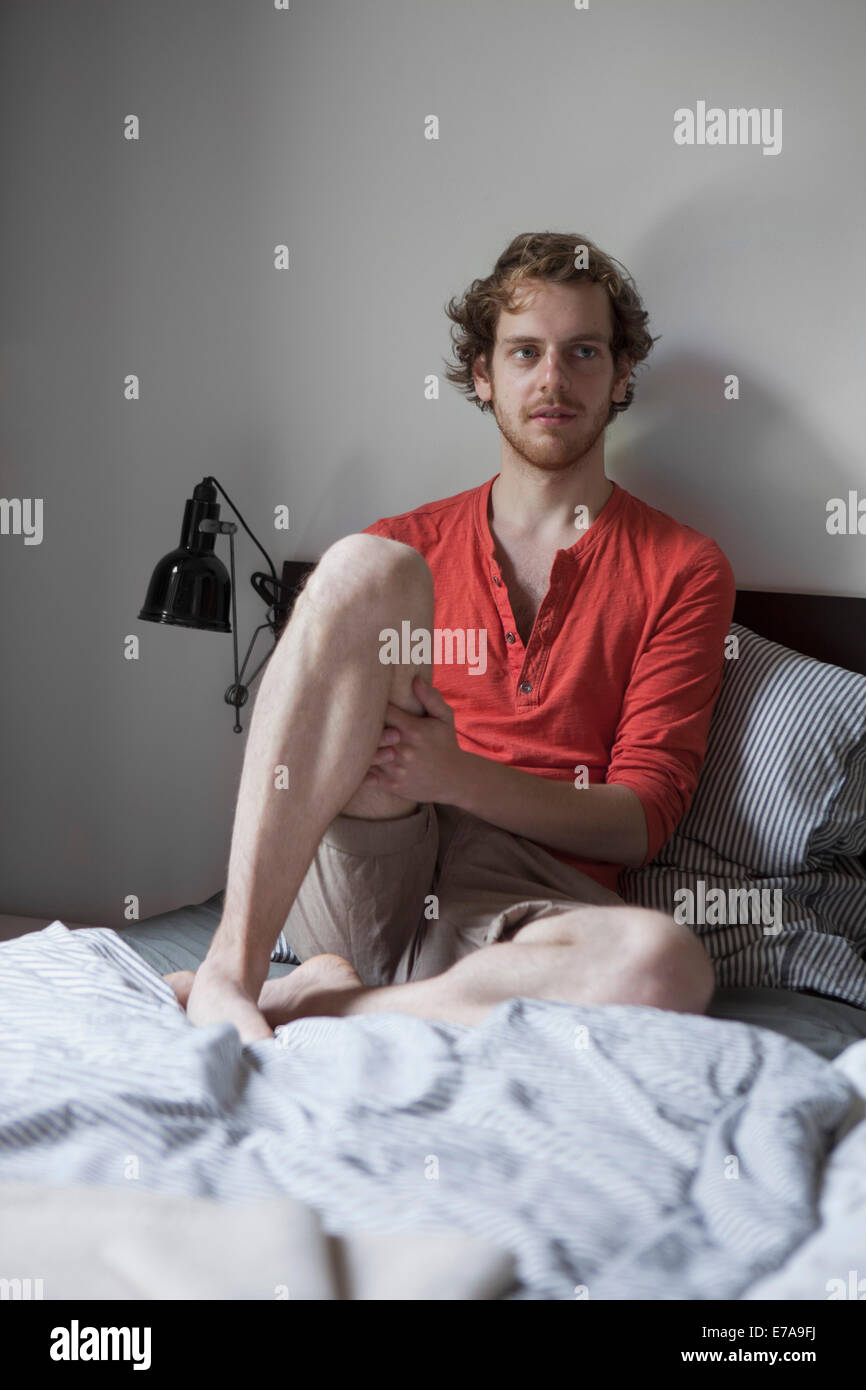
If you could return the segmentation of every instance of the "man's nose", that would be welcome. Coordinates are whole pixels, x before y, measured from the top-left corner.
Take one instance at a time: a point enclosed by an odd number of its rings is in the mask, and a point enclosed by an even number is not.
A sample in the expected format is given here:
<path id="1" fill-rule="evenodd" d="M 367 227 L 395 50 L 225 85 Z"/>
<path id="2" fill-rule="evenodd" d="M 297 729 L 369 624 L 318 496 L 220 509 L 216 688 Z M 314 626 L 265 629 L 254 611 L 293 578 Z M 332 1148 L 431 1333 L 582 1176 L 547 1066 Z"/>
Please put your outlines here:
<path id="1" fill-rule="evenodd" d="M 541 373 L 544 380 L 553 388 L 564 382 L 567 378 L 567 369 L 564 356 L 552 347 L 546 352 L 541 360 Z"/>

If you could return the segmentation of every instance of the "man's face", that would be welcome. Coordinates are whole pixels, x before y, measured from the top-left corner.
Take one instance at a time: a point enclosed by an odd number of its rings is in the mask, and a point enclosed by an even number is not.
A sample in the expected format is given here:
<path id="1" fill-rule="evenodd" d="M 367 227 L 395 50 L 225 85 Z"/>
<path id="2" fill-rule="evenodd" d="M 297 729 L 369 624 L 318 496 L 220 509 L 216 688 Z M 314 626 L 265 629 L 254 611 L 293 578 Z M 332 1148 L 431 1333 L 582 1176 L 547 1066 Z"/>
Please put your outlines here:
<path id="1" fill-rule="evenodd" d="M 475 363 L 475 388 L 480 399 L 491 402 L 499 430 L 516 454 L 544 471 L 561 471 L 587 457 L 596 445 L 603 449 L 603 433 L 612 401 L 624 400 L 631 364 L 626 361 L 615 366 L 611 351 L 612 311 L 605 288 L 590 282 L 560 284 L 532 280 L 520 290 L 520 308 L 514 312 L 502 311 L 498 321 L 491 372 L 482 357 Z M 544 418 L 545 410 L 565 411 L 565 418 Z"/>

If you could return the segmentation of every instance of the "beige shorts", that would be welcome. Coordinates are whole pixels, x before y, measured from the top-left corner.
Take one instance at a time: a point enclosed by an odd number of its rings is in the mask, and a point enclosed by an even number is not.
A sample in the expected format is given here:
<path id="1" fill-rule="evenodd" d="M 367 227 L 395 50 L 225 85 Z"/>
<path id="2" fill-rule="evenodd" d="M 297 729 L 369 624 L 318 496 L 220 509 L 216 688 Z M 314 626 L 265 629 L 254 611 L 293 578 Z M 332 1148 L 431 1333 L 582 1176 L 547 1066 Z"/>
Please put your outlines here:
<path id="1" fill-rule="evenodd" d="M 508 939 L 526 923 L 583 905 L 620 906 L 624 900 L 576 869 L 561 862 L 538 845 L 449 806 L 424 804 L 408 817 L 390 820 L 369 820 L 338 816 L 327 829 L 283 929 L 288 942 L 300 961 L 327 951 L 349 959 L 366 985 L 375 986 L 431 978 L 482 946 Z"/>

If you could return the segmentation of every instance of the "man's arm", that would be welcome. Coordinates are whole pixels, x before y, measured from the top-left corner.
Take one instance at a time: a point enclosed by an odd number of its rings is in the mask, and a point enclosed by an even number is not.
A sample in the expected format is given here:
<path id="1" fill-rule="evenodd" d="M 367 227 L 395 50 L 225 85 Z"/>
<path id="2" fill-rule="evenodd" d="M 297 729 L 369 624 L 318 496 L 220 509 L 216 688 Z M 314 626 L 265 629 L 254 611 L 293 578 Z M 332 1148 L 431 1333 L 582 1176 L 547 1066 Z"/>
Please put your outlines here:
<path id="1" fill-rule="evenodd" d="M 609 862 L 639 868 L 647 854 L 647 822 L 640 798 L 628 786 L 596 784 L 576 788 L 572 782 L 556 781 L 473 754 L 462 753 L 466 761 L 457 806 L 496 826 L 585 860 Z"/>
<path id="2" fill-rule="evenodd" d="M 735 576 L 727 559 L 715 542 L 707 541 L 689 569 L 677 576 L 648 641 L 634 660 L 605 777 L 607 786 L 626 785 L 638 795 L 645 809 L 648 838 L 648 859 L 654 858 L 677 827 L 691 804 L 705 757 L 710 723 L 723 680 L 726 638 L 730 628 L 736 596 Z"/>
<path id="3" fill-rule="evenodd" d="M 460 749 L 455 733 L 453 711 L 438 691 L 418 677 L 412 687 L 427 712 L 419 717 L 389 703 L 381 745 L 365 784 L 382 786 L 410 801 L 433 801 L 457 806 L 494 825 L 579 858 L 639 866 L 647 854 L 647 832 L 645 815 L 640 798 L 628 786 L 597 784 L 576 788 L 574 784 L 530 773 Z"/>

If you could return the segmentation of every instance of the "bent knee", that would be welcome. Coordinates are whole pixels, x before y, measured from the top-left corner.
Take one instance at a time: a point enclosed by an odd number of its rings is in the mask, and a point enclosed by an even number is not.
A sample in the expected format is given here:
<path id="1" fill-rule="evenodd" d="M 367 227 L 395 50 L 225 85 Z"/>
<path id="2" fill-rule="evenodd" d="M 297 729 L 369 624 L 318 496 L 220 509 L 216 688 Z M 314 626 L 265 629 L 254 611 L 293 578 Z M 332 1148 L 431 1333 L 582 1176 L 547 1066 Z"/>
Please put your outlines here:
<path id="1" fill-rule="evenodd" d="M 402 542 L 366 533 L 353 533 L 338 540 L 328 548 L 310 575 L 302 592 L 318 604 L 325 602 L 330 604 L 348 601 L 357 604 L 360 598 L 367 604 L 396 595 L 405 600 L 432 600 L 433 582 L 429 567 L 420 553 Z"/>
<path id="2" fill-rule="evenodd" d="M 604 981 L 603 990 L 610 991 L 610 1002 L 632 1003 L 689 1013 L 705 1013 L 715 991 L 715 972 L 704 947 L 692 931 L 663 912 L 633 906 L 599 907 L 592 905 L 538 920 L 521 928 L 514 939 L 527 943 L 576 946 L 577 1002 L 583 1001 L 584 984 L 582 977 L 586 970 L 596 968 Z M 592 950 L 602 938 L 604 951 L 597 957 Z"/>
<path id="3" fill-rule="evenodd" d="M 713 965 L 702 943 L 688 926 L 676 922 L 665 913 L 648 909 L 632 909 L 629 934 L 629 950 L 631 967 L 645 997 L 641 1001 L 655 1007 L 689 1013 L 705 1013 L 711 1003 L 716 984 Z"/>

